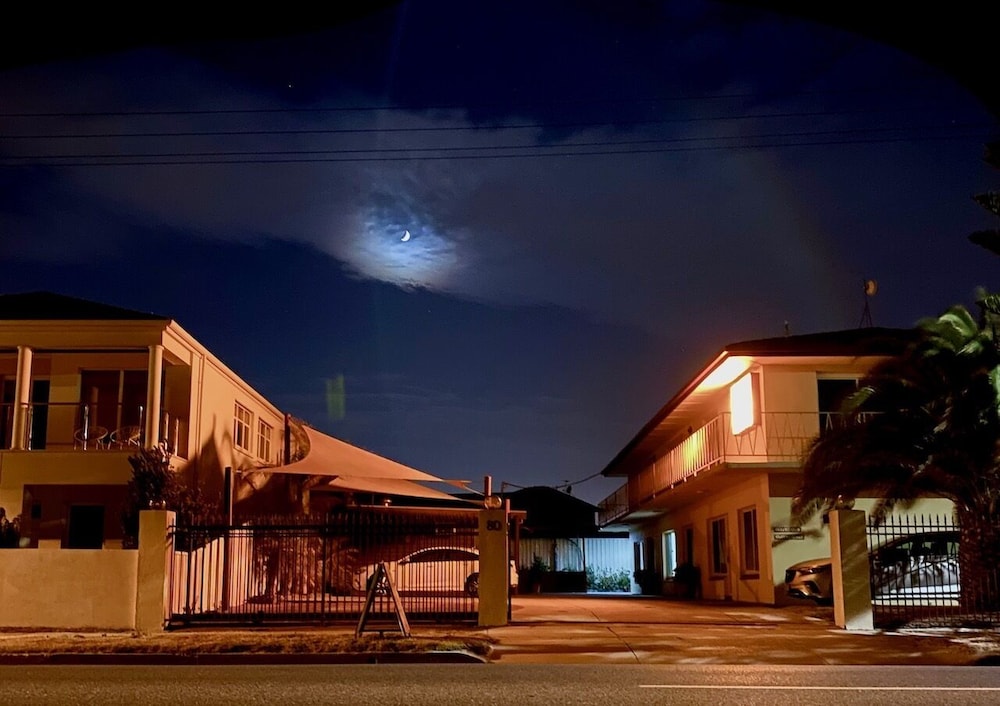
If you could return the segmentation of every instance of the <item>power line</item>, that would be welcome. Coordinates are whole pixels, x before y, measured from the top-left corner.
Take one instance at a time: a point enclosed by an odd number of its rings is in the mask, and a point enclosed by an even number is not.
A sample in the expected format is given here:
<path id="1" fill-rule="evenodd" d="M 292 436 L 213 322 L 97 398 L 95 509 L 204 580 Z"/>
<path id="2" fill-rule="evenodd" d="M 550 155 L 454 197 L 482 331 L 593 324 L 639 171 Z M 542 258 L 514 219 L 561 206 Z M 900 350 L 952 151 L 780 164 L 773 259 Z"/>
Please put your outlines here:
<path id="1" fill-rule="evenodd" d="M 745 92 L 667 96 L 588 98 L 542 101 L 509 101 L 486 103 L 467 103 L 406 105 L 402 104 L 355 106 L 323 106 L 303 108 L 219 108 L 197 109 L 88 111 L 66 112 L 0 112 L 0 118 L 85 118 L 250 115 L 285 114 L 324 114 L 378 112 L 407 112 L 501 110 L 506 112 L 522 110 L 542 110 L 546 108 L 578 106 L 609 106 L 701 102 L 714 102 L 722 100 L 751 99 L 756 101 L 787 100 L 798 98 L 874 94 L 880 97 L 907 92 L 906 86 L 897 82 L 887 86 L 861 87 L 833 90 L 798 91 L 794 93 L 776 92 L 767 93 Z"/>
<path id="2" fill-rule="evenodd" d="M 908 136 L 859 139 L 764 142 L 747 142 L 724 145 L 708 145 L 618 149 L 612 148 L 630 146 L 628 142 L 605 142 L 547 145 L 363 149 L 320 151 L 316 150 L 263 152 L 258 151 L 225 153 L 168 153 L 145 155 L 47 155 L 9 156 L 0 158 L 0 167 L 37 167 L 164 166 L 200 166 L 250 164 L 346 163 L 541 158 L 655 154 L 733 150 L 737 151 L 799 147 L 835 146 L 924 142 L 969 139 L 988 139 L 980 135 L 940 135 L 936 136 Z M 745 136 L 706 138 L 677 138 L 655 142 L 745 140 Z M 762 138 L 784 140 L 795 135 L 789 134 Z M 523 150 L 504 153 L 496 150 Z M 396 156 L 377 156 L 388 152 Z M 57 163 L 44 160 L 63 160 Z M 643 144 L 651 141 L 634 141 Z"/>
<path id="3" fill-rule="evenodd" d="M 641 120 L 607 120 L 563 123 L 543 122 L 491 125 L 470 125 L 402 127 L 279 129 L 148 132 L 62 133 L 1 134 L 0 139 L 9 140 L 34 140 L 152 138 L 197 137 L 218 137 L 280 135 L 389 134 L 454 132 L 490 132 L 531 129 L 538 130 L 556 130 L 613 127 L 617 128 L 661 125 L 798 118 L 839 117 L 862 114 L 901 112 L 910 112 L 900 109 L 875 111 L 869 110 L 845 111 L 800 111 L 772 113 L 755 113 L 719 116 L 702 116 Z M 988 127 L 991 123 L 979 123 L 978 126 Z"/>

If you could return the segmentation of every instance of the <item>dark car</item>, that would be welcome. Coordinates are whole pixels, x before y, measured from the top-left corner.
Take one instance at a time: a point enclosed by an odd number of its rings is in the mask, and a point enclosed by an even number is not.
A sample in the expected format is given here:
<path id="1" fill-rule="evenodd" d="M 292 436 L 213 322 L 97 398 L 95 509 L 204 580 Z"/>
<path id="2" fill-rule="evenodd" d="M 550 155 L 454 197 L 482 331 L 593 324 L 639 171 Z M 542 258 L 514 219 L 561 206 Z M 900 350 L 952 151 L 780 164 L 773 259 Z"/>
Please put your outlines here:
<path id="1" fill-rule="evenodd" d="M 919 533 L 894 539 L 870 553 L 870 560 L 873 598 L 890 599 L 896 597 L 937 598 L 954 598 L 958 595 L 960 584 L 958 557 L 959 532 L 950 530 Z M 785 569 L 785 589 L 789 596 L 813 600 L 821 604 L 830 604 L 832 600 L 832 560 L 827 557 L 799 562 Z"/>

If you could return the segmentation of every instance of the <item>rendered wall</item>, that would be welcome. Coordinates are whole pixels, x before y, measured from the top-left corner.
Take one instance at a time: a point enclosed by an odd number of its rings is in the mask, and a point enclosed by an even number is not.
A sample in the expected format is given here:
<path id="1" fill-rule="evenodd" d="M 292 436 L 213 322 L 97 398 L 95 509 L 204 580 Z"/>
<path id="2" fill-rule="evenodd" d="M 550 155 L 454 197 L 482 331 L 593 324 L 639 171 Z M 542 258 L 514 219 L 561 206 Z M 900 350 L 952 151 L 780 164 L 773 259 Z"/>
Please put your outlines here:
<path id="1" fill-rule="evenodd" d="M 0 628 L 131 630 L 134 626 L 135 618 L 138 551 L 127 550 L 0 549 Z"/>
<path id="2" fill-rule="evenodd" d="M 692 526 L 694 534 L 694 564 L 700 568 L 701 576 L 702 598 L 709 600 L 728 600 L 770 604 L 774 602 L 774 591 L 771 579 L 772 564 L 768 548 L 770 512 L 768 503 L 766 475 L 725 469 L 715 478 L 716 487 L 724 487 L 724 491 L 715 493 L 702 500 L 668 512 L 658 522 L 642 527 L 641 535 L 633 538 L 653 537 L 656 556 L 656 570 L 662 572 L 661 539 L 663 532 L 674 529 L 680 538 L 685 527 Z M 740 568 L 739 510 L 751 507 L 756 508 L 760 569 L 759 576 L 743 575 Z M 714 577 L 711 572 L 709 522 L 716 517 L 725 517 L 727 530 L 726 543 L 728 549 L 727 574 Z"/>

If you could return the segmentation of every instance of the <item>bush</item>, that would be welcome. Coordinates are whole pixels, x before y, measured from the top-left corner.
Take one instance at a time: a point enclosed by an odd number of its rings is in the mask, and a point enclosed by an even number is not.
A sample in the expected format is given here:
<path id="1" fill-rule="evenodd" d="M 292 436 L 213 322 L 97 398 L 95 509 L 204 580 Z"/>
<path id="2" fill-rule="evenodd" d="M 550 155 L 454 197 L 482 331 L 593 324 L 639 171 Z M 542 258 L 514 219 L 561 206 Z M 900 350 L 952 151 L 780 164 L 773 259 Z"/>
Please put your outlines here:
<path id="1" fill-rule="evenodd" d="M 155 508 L 171 510 L 177 513 L 179 523 L 189 523 L 208 514 L 209 508 L 197 488 L 188 488 L 179 480 L 175 471 L 170 468 L 170 454 L 158 447 L 151 449 L 142 449 L 128 459 L 132 469 L 132 478 L 129 482 L 126 501 L 121 514 L 124 548 L 134 548 L 138 547 L 139 511 Z"/>
<path id="2" fill-rule="evenodd" d="M 588 566 L 586 570 L 588 590 L 606 592 L 630 592 L 631 588 L 631 583 L 628 570 L 622 569 L 616 571 L 608 569 L 598 569 Z"/>

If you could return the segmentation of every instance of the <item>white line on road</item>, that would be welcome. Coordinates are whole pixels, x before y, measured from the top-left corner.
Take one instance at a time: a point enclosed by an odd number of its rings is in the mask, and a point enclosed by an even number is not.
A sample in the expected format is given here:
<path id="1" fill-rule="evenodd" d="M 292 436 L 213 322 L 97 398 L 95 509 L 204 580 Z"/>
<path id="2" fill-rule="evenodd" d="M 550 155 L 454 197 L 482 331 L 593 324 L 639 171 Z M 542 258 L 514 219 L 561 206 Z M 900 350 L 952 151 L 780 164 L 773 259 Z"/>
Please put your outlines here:
<path id="1" fill-rule="evenodd" d="M 818 691 L 926 691 L 959 692 L 967 691 L 984 692 L 1000 691 L 1000 687 L 943 687 L 869 686 L 804 686 L 762 685 L 696 685 L 674 684 L 640 684 L 638 688 L 655 689 L 680 689 L 755 690 L 795 690 Z"/>

